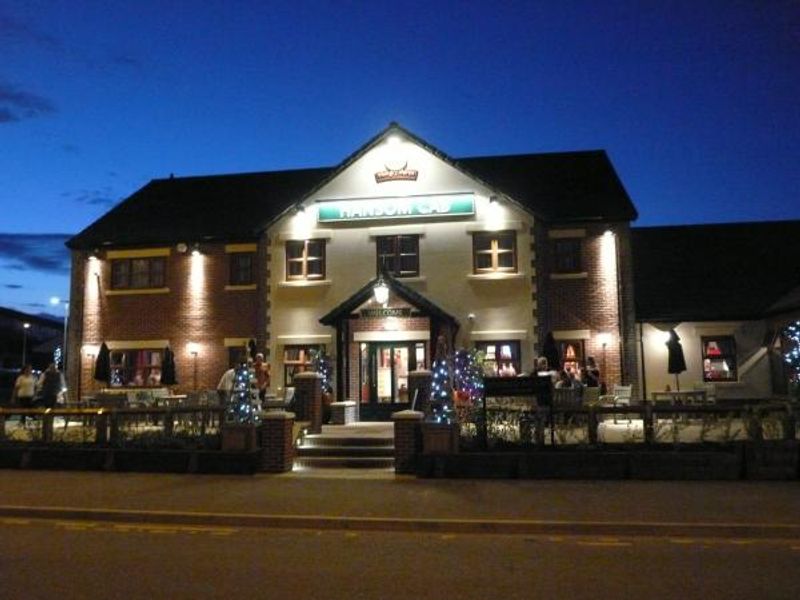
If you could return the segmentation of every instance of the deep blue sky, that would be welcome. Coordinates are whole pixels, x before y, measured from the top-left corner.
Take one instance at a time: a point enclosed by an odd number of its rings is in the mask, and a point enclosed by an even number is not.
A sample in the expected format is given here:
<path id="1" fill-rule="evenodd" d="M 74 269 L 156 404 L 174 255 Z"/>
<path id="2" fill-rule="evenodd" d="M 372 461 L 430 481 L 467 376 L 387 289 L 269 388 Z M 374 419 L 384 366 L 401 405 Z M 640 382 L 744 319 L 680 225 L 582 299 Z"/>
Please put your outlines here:
<path id="1" fill-rule="evenodd" d="M 0 0 L 0 305 L 38 313 L 52 294 L 67 295 L 68 278 L 59 238 L 43 234 L 77 232 L 150 179 L 156 177 L 334 165 L 394 119 L 452 156 L 606 148 L 640 213 L 639 225 L 800 218 L 800 109 L 800 4 L 797 0 L 469 2 L 174 2 Z"/>

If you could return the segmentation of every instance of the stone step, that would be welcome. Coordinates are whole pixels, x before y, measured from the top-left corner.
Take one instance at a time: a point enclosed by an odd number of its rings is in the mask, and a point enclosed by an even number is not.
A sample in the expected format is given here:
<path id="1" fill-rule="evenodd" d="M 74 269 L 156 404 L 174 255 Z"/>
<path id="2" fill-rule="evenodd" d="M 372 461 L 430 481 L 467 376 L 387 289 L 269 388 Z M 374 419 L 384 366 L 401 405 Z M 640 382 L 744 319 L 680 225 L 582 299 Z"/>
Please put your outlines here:
<path id="1" fill-rule="evenodd" d="M 352 457 L 356 458 L 365 457 L 394 457 L 394 446 L 390 445 L 376 446 L 362 446 L 318 445 L 310 446 L 304 445 L 297 447 L 297 455 L 303 457 L 320 456 L 343 457 Z"/>
<path id="2" fill-rule="evenodd" d="M 358 468 L 365 469 L 391 469 L 394 465 L 394 461 L 393 457 L 376 457 L 370 456 L 366 457 L 346 456 L 296 456 L 294 463 L 295 467 L 310 469 L 326 469 L 324 468 L 337 469 Z"/>
<path id="3" fill-rule="evenodd" d="M 392 446 L 394 441 L 392 437 L 372 437 L 340 436 L 325 434 L 313 434 L 307 435 L 303 438 L 303 445 L 309 447 L 317 447 L 321 446 L 326 447 L 375 447 Z"/>

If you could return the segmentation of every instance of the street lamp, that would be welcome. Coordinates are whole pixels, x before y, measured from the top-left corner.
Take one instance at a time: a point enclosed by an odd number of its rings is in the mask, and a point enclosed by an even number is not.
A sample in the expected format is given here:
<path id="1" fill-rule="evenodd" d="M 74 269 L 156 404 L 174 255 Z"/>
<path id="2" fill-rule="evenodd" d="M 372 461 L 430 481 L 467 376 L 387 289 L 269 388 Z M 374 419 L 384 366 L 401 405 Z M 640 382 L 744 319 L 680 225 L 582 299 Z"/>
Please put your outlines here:
<path id="1" fill-rule="evenodd" d="M 67 379 L 67 367 L 66 369 L 68 330 L 69 299 L 62 299 L 57 296 L 50 297 L 50 304 L 54 306 L 61 304 L 64 306 L 63 335 L 63 341 L 61 357 L 62 367 L 65 380 Z"/>
<path id="2" fill-rule="evenodd" d="M 31 326 L 30 322 L 25 322 L 22 324 L 23 328 L 23 335 L 22 358 L 22 363 L 21 365 L 24 370 L 26 363 L 26 352 L 27 336 L 28 330 Z"/>

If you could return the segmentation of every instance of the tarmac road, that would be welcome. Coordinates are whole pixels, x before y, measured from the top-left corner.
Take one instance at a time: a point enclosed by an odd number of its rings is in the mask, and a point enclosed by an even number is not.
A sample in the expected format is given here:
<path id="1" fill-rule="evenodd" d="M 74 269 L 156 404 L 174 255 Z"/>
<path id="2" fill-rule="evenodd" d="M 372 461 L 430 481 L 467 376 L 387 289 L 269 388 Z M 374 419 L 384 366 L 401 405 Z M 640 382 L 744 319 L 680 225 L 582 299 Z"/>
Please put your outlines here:
<path id="1" fill-rule="evenodd" d="M 0 517 L 0 589 L 5 600 L 139 598 L 222 598 L 419 599 L 480 598 L 485 599 L 712 598 L 796 598 L 800 583 L 800 540 L 671 538 L 667 537 L 474 535 L 298 530 L 45 520 Z"/>

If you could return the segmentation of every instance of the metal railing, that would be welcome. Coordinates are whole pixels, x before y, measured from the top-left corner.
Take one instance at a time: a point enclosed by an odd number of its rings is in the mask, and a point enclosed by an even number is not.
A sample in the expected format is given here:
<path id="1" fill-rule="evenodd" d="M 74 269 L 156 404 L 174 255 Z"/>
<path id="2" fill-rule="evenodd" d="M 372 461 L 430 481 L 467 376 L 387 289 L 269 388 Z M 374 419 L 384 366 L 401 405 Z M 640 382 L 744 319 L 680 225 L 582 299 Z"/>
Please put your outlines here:
<path id="1" fill-rule="evenodd" d="M 737 441 L 798 440 L 797 416 L 800 410 L 797 402 L 773 402 L 732 406 L 720 405 L 641 404 L 628 406 L 601 406 L 563 405 L 543 408 L 519 398 L 498 399 L 488 402 L 486 406 L 460 407 L 458 413 L 461 430 L 461 447 L 468 450 L 506 449 L 605 444 L 658 444 L 727 443 Z"/>
<path id="2" fill-rule="evenodd" d="M 176 407 L 23 409 L 9 408 L 0 409 L 0 443 L 90 445 L 113 447 L 206 448 L 219 447 L 220 426 L 224 417 L 224 407 L 214 406 L 180 406 Z"/>

